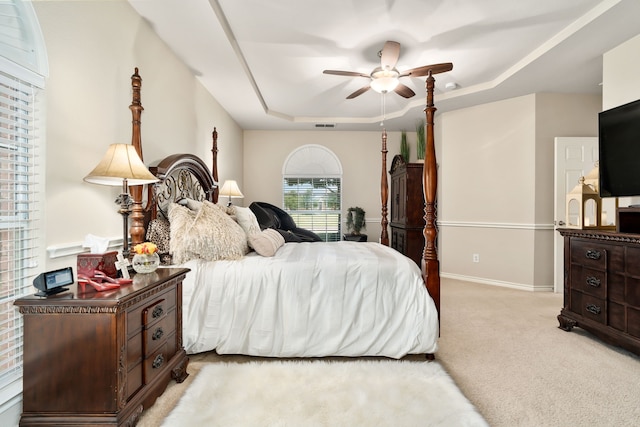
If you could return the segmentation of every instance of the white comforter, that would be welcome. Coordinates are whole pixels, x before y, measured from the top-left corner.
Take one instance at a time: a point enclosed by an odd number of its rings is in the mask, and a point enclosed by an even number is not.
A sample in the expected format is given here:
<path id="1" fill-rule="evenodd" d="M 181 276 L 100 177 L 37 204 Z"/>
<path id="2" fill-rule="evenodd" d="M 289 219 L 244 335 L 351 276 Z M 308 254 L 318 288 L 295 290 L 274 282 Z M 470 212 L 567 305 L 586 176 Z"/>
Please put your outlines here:
<path id="1" fill-rule="evenodd" d="M 360 356 L 373 355 L 397 358 L 414 353 L 433 353 L 437 350 L 438 320 L 434 303 L 424 286 L 419 268 L 413 261 L 394 250 L 377 243 L 337 242 L 333 243 L 286 243 L 271 259 L 251 253 L 240 261 L 189 261 L 182 266 L 192 269 L 183 282 L 183 342 L 187 353 L 196 353 L 215 349 L 220 354 L 241 354 L 272 357 Z"/>

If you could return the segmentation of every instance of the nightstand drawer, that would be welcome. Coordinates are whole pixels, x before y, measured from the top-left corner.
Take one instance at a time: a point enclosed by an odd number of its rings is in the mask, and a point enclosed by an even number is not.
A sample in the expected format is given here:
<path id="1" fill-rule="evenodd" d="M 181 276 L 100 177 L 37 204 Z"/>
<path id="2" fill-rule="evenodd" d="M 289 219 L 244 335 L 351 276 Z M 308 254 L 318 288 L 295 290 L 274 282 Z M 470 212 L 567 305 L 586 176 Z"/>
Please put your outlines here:
<path id="1" fill-rule="evenodd" d="M 175 296 L 175 292 L 167 292 L 156 298 L 148 305 L 145 308 L 142 312 L 142 319 L 143 325 L 147 327 L 155 322 L 159 321 L 171 311 L 175 309 L 176 301 Z"/>
<path id="2" fill-rule="evenodd" d="M 149 301 L 145 301 L 141 304 L 137 305 L 128 311 L 127 316 L 127 335 L 130 336 L 140 332 L 143 328 L 165 316 L 167 312 L 176 307 L 176 295 L 175 290 L 170 290 L 161 294 L 157 295 Z"/>
<path id="3" fill-rule="evenodd" d="M 162 344 L 166 341 L 167 337 L 171 336 L 175 333 L 176 323 L 176 319 L 175 310 L 172 310 L 163 317 L 160 321 L 156 322 L 146 329 L 144 331 L 144 357 L 148 356 L 152 353 Z"/>
<path id="4" fill-rule="evenodd" d="M 177 351 L 176 344 L 175 335 L 171 335 L 158 349 L 147 357 L 144 362 L 145 384 L 151 383 L 156 376 L 164 371 L 164 367 L 170 360 Z"/>

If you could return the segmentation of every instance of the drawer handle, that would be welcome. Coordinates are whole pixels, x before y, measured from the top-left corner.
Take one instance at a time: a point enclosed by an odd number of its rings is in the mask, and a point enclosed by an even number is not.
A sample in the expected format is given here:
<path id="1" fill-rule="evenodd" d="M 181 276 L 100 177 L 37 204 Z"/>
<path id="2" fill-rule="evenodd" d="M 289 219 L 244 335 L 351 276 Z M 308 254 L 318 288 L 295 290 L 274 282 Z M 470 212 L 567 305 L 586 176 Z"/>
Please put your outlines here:
<path id="1" fill-rule="evenodd" d="M 154 318 L 154 319 L 162 316 L 164 312 L 162 305 L 159 305 L 155 307 L 152 312 L 152 318 Z"/>
<path id="2" fill-rule="evenodd" d="M 164 332 L 162 328 L 160 327 L 158 327 L 154 332 L 152 335 L 152 340 L 157 340 L 161 339 L 164 334 Z"/>
<path id="3" fill-rule="evenodd" d="M 588 285 L 596 288 L 601 286 L 601 280 L 593 276 L 588 276 L 586 279 L 587 286 Z"/>
<path id="4" fill-rule="evenodd" d="M 164 361 L 163 355 L 162 354 L 158 354 L 152 363 L 152 368 L 155 369 L 161 367 Z"/>
<path id="5" fill-rule="evenodd" d="M 593 304 L 589 304 L 586 306 L 586 310 L 595 315 L 599 315 L 601 311 L 601 307 L 597 306 Z"/>
<path id="6" fill-rule="evenodd" d="M 601 258 L 601 252 L 596 250 L 587 250 L 585 255 L 587 259 L 598 260 Z"/>

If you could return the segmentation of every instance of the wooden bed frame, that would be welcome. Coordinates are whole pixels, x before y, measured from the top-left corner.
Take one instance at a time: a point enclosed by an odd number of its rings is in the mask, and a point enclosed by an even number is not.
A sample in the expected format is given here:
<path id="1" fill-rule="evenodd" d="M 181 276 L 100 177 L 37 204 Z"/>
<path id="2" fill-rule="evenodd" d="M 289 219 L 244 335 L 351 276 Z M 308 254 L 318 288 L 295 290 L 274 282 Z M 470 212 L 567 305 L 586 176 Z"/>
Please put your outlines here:
<path id="1" fill-rule="evenodd" d="M 217 156 L 218 152 L 217 141 L 218 133 L 215 127 L 212 134 L 212 170 L 211 175 L 207 166 L 198 157 L 188 154 L 175 154 L 164 159 L 156 166 L 149 169 L 162 181 L 153 187 L 149 186 L 146 197 L 143 197 L 143 186 L 131 187 L 131 193 L 133 201 L 130 232 L 133 246 L 144 241 L 146 226 L 150 220 L 158 216 L 158 205 L 182 197 L 207 200 L 218 203 L 218 188 L 213 184 L 218 182 Z M 426 138 L 425 161 L 423 171 L 423 184 L 425 208 L 425 224 L 423 232 L 425 243 L 421 265 L 423 279 L 439 313 L 440 309 L 440 284 L 439 263 L 436 245 L 437 231 L 436 218 L 437 168 L 436 162 L 434 134 L 434 116 L 436 109 L 433 102 L 435 80 L 430 70 L 426 80 Z M 136 67 L 131 77 L 133 93 L 130 108 L 132 115 L 132 144 L 143 159 L 141 133 L 141 114 L 143 110 L 140 94 L 142 80 Z M 382 136 L 381 200 L 382 211 L 380 244 L 389 246 L 388 227 L 388 220 L 387 141 L 387 132 L 383 129 Z M 146 206 L 142 203 L 147 200 Z"/>

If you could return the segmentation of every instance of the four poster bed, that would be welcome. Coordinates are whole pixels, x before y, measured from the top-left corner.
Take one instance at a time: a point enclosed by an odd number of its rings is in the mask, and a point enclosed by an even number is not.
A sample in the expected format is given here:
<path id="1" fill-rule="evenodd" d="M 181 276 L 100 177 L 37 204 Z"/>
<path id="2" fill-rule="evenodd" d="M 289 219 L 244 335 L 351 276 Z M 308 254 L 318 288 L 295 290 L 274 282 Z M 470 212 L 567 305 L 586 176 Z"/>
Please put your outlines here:
<path id="1" fill-rule="evenodd" d="M 381 179 L 382 225 L 380 243 L 283 241 L 284 234 L 271 228 L 257 229 L 248 207 L 228 208 L 218 205 L 217 129 L 213 130 L 213 162 L 211 172 L 201 159 L 191 154 L 173 154 L 149 169 L 160 179 L 143 198 L 143 188 L 132 188 L 133 203 L 131 233 L 133 245 L 149 239 L 171 251 L 173 263 L 191 269 L 183 283 L 183 340 L 187 354 L 214 350 L 221 354 L 242 354 L 270 357 L 379 356 L 399 358 L 409 354 L 426 354 L 430 360 L 437 349 L 440 290 L 439 265 L 435 244 L 437 231 L 435 222 L 436 168 L 433 132 L 433 77 L 430 72 L 427 81 L 427 140 L 423 180 L 425 200 L 425 247 L 421 270 L 412 260 L 389 247 L 387 208 L 388 193 L 386 131 L 382 135 L 382 175 Z M 140 101 L 141 80 L 137 69 L 132 78 L 133 144 L 142 158 L 140 123 L 142 108 Z"/>

